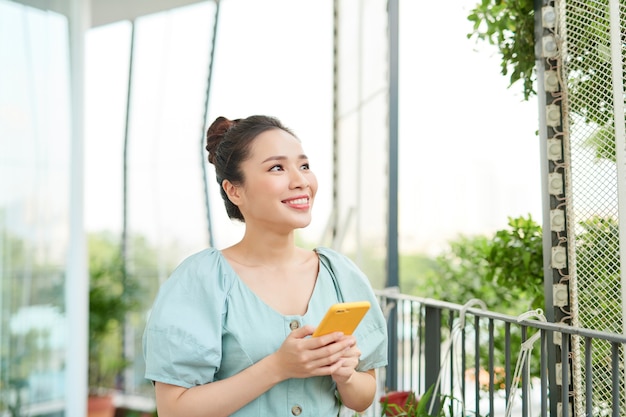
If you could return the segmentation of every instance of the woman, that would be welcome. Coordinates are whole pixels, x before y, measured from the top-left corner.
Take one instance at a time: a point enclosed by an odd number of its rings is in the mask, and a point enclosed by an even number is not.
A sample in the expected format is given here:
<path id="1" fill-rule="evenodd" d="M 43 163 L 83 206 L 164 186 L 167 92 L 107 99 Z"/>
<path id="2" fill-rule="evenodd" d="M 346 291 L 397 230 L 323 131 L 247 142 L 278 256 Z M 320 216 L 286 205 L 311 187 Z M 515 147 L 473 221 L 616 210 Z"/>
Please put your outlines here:
<path id="1" fill-rule="evenodd" d="M 245 222 L 245 232 L 240 242 L 223 250 L 207 249 L 185 259 L 162 286 L 152 309 L 144 335 L 146 378 L 154 382 L 159 417 L 257 416 L 338 416 L 340 402 L 350 409 L 362 412 L 372 404 L 376 391 L 375 369 L 387 364 L 386 324 L 367 279 L 349 259 L 329 249 L 306 250 L 295 246 L 294 230 L 308 226 L 311 220 L 311 210 L 318 185 L 299 140 L 276 119 L 264 115 L 232 121 L 219 116 L 207 131 L 208 160 L 214 165 L 228 217 Z M 338 332 L 318 337 L 310 337 L 328 308 L 335 302 L 368 300 L 373 305 L 352 336 Z"/>

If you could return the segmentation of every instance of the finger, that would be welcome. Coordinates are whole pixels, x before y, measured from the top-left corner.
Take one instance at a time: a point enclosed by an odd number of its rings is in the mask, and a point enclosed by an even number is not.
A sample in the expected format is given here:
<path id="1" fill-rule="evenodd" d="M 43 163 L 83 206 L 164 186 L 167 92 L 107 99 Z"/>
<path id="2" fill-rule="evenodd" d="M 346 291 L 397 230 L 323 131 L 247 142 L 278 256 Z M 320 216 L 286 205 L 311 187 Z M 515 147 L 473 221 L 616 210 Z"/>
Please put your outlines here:
<path id="1" fill-rule="evenodd" d="M 332 366 L 336 369 L 335 365 L 339 363 L 338 367 L 341 366 L 341 362 L 347 359 L 349 360 L 353 360 L 358 363 L 358 358 L 346 358 L 346 349 L 341 349 L 337 350 L 338 342 L 321 348 L 316 350 L 313 357 L 311 358 L 310 365 L 314 368 L 326 368 Z"/>
<path id="2" fill-rule="evenodd" d="M 351 371 L 355 370 L 359 363 L 359 361 L 355 359 L 351 358 L 344 358 L 340 359 L 340 360 L 342 364 L 342 369 L 347 369 Z"/>
<path id="3" fill-rule="evenodd" d="M 343 340 L 323 346 L 313 350 L 313 354 L 312 359 L 323 359 L 327 358 L 333 362 L 343 357 L 350 357 L 358 354 L 360 357 L 360 351 L 353 351 L 354 348 L 350 347 L 349 344 L 351 342 Z"/>
<path id="4" fill-rule="evenodd" d="M 350 343 L 350 346 L 356 346 L 357 342 L 355 337 L 352 335 L 347 335 L 345 336 L 344 337 L 345 341 Z"/>
<path id="5" fill-rule="evenodd" d="M 340 341 L 345 338 L 344 334 L 341 332 L 334 332 L 325 335 L 319 336 L 312 338 L 311 339 L 317 342 L 318 347 L 323 346 Z"/>
<path id="6" fill-rule="evenodd" d="M 291 332 L 289 336 L 291 337 L 298 338 L 304 338 L 311 335 L 314 331 L 314 327 L 309 325 L 305 325 L 292 331 Z"/>
<path id="7" fill-rule="evenodd" d="M 339 374 L 343 372 L 342 370 L 345 364 L 345 362 L 343 359 L 339 359 L 339 360 L 327 366 L 320 368 L 321 369 L 325 371 L 325 375 L 329 375 L 333 376 Z"/>
<path id="8" fill-rule="evenodd" d="M 350 366 L 345 366 L 347 365 L 345 361 L 339 361 L 343 365 L 333 371 L 331 375 L 334 381 L 340 383 L 344 383 L 350 380 L 350 378 L 357 372 L 354 368 Z"/>
<path id="9" fill-rule="evenodd" d="M 362 353 L 359 348 L 353 347 L 346 350 L 343 355 L 344 358 L 354 358 L 359 359 Z"/>

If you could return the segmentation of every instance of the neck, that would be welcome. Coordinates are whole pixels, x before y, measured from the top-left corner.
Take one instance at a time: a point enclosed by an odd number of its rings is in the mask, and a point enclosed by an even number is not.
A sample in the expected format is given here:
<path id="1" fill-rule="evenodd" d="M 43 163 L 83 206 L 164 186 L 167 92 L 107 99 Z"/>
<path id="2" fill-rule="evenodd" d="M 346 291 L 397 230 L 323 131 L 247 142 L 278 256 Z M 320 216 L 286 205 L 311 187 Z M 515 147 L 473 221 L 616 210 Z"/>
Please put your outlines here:
<path id="1" fill-rule="evenodd" d="M 296 259 L 294 256 L 299 249 L 295 244 L 295 236 L 293 231 L 285 235 L 269 233 L 265 231 L 262 233 L 257 233 L 247 228 L 241 241 L 233 246 L 232 249 L 237 252 L 246 259 L 246 264 L 273 265 L 287 264 L 292 262 Z"/>

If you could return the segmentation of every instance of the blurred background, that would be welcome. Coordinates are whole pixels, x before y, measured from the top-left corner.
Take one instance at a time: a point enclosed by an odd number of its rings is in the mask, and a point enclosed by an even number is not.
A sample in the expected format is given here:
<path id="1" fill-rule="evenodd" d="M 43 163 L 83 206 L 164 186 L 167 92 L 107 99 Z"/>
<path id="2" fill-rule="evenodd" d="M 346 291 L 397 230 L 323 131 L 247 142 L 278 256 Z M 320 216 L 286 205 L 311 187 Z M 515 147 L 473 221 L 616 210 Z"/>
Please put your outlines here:
<path id="1" fill-rule="evenodd" d="M 217 116 L 236 118 L 262 113 L 278 117 L 300 137 L 320 183 L 312 224 L 297 235 L 303 247 L 331 246 L 349 255 L 365 270 L 376 289 L 389 285 L 389 241 L 398 246 L 396 256 L 436 257 L 457 236 L 491 233 L 506 226 L 510 217 L 527 216 L 542 220 L 537 105 L 500 74 L 500 60 L 495 50 L 468 37 L 473 28 L 467 17 L 476 0 L 461 0 L 451 3 L 373 0 L 352 1 L 286 0 L 156 1 L 0 0 L 0 393 L 0 415 L 80 416 L 88 394 L 106 388 L 125 394 L 117 398 L 131 409 L 151 411 L 152 385 L 144 380 L 140 338 L 148 310 L 158 286 L 184 257 L 208 246 L 226 247 L 241 237 L 241 225 L 228 221 L 203 144 L 205 129 Z M 390 24 L 388 2 L 398 6 L 398 19 Z M 409 271 L 399 270 L 399 283 Z M 397 215 L 396 227 L 388 221 Z"/>

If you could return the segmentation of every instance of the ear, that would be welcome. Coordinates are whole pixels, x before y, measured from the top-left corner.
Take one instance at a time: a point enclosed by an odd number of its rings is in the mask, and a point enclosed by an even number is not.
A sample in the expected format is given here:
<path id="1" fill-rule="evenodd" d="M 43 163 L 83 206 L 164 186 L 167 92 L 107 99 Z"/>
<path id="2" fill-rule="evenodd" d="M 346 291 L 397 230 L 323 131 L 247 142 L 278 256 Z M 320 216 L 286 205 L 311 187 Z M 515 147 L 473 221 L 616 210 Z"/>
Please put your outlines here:
<path id="1" fill-rule="evenodd" d="M 231 202 L 239 207 L 242 197 L 241 192 L 241 188 L 235 185 L 228 180 L 222 180 L 222 187 Z"/>

